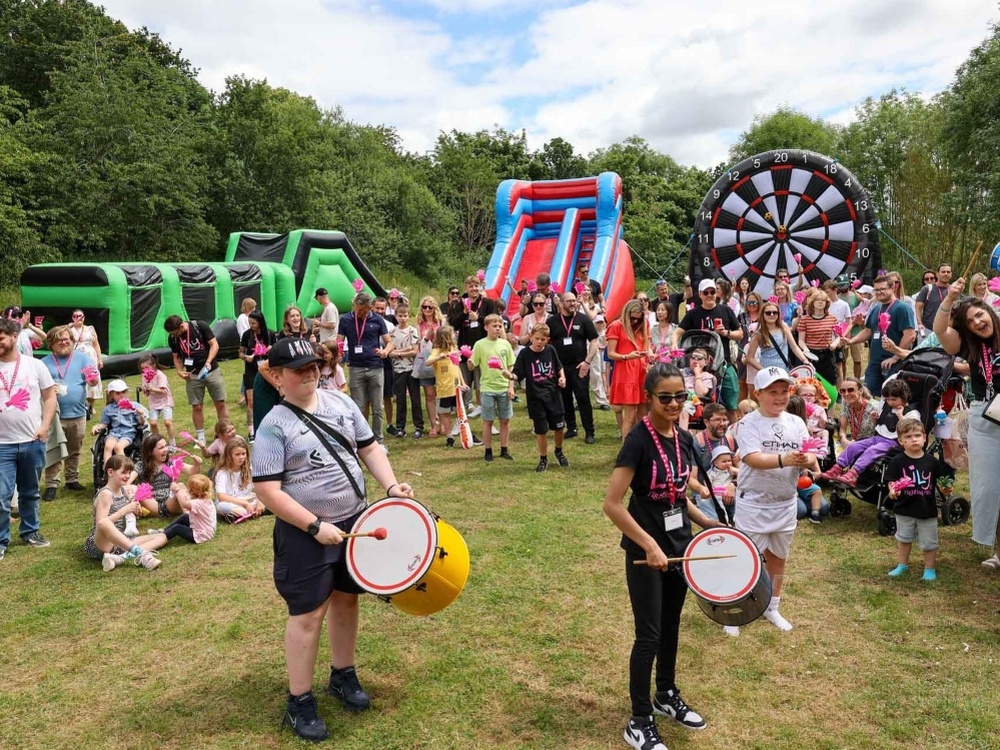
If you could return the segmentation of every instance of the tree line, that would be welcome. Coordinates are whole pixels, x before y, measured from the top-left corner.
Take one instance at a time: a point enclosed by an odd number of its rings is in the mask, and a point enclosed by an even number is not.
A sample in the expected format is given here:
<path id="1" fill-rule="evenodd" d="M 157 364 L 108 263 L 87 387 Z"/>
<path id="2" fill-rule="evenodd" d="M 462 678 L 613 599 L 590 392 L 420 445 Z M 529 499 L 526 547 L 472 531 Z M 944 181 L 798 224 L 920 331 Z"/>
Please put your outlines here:
<path id="1" fill-rule="evenodd" d="M 130 30 L 87 0 L 7 0 L 0 9 L 0 249 L 9 262 L 0 265 L 0 286 L 16 285 L 25 265 L 62 260 L 218 260 L 230 231 L 283 231 L 305 227 L 343 230 L 376 269 L 400 265 L 432 282 L 486 264 L 495 235 L 495 192 L 501 179 L 561 179 L 614 171 L 623 176 L 626 239 L 637 253 L 637 276 L 654 277 L 674 261 L 669 276 L 679 278 L 687 268 L 685 250 L 700 203 L 725 164 L 707 170 L 686 166 L 635 136 L 583 156 L 558 136 L 533 151 L 525 133 L 502 129 L 440 133 L 431 152 L 407 153 L 393 127 L 355 124 L 341 108 L 323 109 L 311 98 L 243 76 L 229 77 L 222 92 L 210 92 L 197 81 L 197 70 L 170 44 L 148 29 Z M 1000 36 L 996 27 L 960 68 L 950 89 L 929 100 L 900 90 L 861 104 L 852 123 L 842 128 L 787 108 L 757 118 L 730 149 L 731 161 L 774 148 L 803 148 L 838 157 L 868 188 L 884 229 L 924 265 L 966 256 L 977 238 L 1000 239 Z M 885 241 L 884 252 L 899 268 L 912 263 Z"/>

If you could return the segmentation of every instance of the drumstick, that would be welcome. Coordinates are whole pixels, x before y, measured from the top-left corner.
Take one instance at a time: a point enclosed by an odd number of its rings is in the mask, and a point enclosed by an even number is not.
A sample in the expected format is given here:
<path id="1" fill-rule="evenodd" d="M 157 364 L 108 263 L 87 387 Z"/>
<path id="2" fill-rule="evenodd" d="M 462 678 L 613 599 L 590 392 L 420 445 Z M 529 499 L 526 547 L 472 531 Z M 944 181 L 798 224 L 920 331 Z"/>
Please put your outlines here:
<path id="1" fill-rule="evenodd" d="M 388 534 L 387 530 L 383 527 L 379 527 L 370 532 L 365 532 L 343 533 L 342 538 L 353 538 L 370 537 L 379 540 L 383 540 L 387 538 Z"/>
<path id="2" fill-rule="evenodd" d="M 983 240 L 980 240 L 974 252 L 971 257 L 969 262 L 962 277 L 963 279 L 967 279 L 972 267 L 977 259 L 983 245 Z"/>
<path id="3" fill-rule="evenodd" d="M 733 554 L 729 554 L 727 555 L 710 555 L 694 556 L 667 558 L 667 563 L 675 563 L 691 561 L 713 560 L 734 558 L 739 555 Z M 648 564 L 646 560 L 635 560 L 634 565 L 646 565 Z"/>

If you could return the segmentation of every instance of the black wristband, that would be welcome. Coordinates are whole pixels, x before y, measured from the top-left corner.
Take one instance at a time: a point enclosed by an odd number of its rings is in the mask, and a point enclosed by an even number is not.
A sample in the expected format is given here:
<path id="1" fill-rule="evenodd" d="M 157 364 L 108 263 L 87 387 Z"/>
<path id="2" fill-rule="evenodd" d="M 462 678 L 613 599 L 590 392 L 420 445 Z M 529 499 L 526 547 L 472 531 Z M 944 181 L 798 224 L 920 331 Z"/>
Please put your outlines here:
<path id="1" fill-rule="evenodd" d="M 400 485 L 398 484 L 400 483 L 396 483 L 389 486 L 391 487 L 386 488 L 386 495 L 388 496 L 392 489 Z"/>
<path id="2" fill-rule="evenodd" d="M 777 459 L 778 464 L 778 468 L 783 468 L 783 463 L 781 454 L 778 454 Z"/>

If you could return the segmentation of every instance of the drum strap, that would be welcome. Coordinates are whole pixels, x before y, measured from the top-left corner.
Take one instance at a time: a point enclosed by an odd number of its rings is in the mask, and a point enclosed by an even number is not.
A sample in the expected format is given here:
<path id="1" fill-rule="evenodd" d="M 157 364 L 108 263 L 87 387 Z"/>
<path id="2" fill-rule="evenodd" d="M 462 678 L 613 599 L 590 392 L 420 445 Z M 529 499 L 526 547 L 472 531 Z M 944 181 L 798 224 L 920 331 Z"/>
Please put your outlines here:
<path id="1" fill-rule="evenodd" d="M 327 438 L 332 438 L 351 454 L 360 467 L 360 460 L 345 437 L 331 427 L 299 407 L 283 400 L 279 403 L 297 415 L 307 428 L 309 428 L 339 466 L 347 478 L 359 499 L 365 500 L 367 496 L 357 483 L 345 462 Z"/>

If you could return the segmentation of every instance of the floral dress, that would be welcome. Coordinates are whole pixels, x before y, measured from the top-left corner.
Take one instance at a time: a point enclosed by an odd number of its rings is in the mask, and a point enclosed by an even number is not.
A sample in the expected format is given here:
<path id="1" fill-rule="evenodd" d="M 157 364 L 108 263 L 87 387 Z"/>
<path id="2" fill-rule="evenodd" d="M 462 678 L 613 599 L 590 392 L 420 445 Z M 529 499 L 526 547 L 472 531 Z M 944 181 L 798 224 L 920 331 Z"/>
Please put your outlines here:
<path id="1" fill-rule="evenodd" d="M 97 335 L 93 326 L 85 325 L 80 328 L 70 325 L 70 335 L 74 343 L 74 350 L 82 353 L 89 357 L 95 365 L 99 360 L 96 347 Z M 96 384 L 86 386 L 86 399 L 97 399 L 103 397 L 103 388 L 99 374 Z"/>

